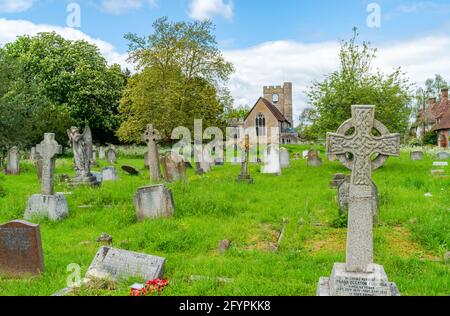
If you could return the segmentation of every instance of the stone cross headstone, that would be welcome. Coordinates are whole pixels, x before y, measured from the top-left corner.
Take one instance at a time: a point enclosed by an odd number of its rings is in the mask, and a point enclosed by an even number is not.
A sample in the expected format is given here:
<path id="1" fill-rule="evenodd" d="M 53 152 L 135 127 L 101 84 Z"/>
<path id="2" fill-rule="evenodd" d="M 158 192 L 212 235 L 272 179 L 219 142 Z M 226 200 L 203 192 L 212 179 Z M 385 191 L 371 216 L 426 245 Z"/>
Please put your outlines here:
<path id="1" fill-rule="evenodd" d="M 285 169 L 290 168 L 290 155 L 289 151 L 285 148 L 280 148 L 280 164 L 282 169 Z"/>
<path id="2" fill-rule="evenodd" d="M 390 134 L 386 127 L 375 119 L 375 106 L 355 105 L 352 109 L 352 118 L 342 124 L 336 133 L 327 133 L 327 152 L 334 155 L 348 168 L 352 171 L 349 190 L 349 204 L 346 264 L 335 264 L 332 274 L 330 279 L 322 278 L 319 283 L 318 295 L 353 296 L 362 295 L 383 296 L 398 295 L 395 284 L 388 282 L 386 274 L 382 266 L 373 263 L 373 225 L 372 202 L 372 171 L 382 166 L 389 156 L 400 156 L 400 134 Z M 375 128 L 381 136 L 373 136 L 372 132 Z M 346 135 L 351 129 L 355 130 L 352 135 Z M 352 159 L 347 159 L 350 152 Z"/>
<path id="3" fill-rule="evenodd" d="M 147 125 L 147 128 L 143 136 L 143 139 L 146 143 L 148 147 L 148 163 L 150 170 L 150 177 L 152 181 L 157 181 L 161 180 L 161 176 L 157 143 L 161 138 L 158 130 L 154 129 L 153 125 L 149 124 L 151 125 Z"/>
<path id="4" fill-rule="evenodd" d="M 169 188 L 168 190 L 164 185 L 153 185 L 139 188 L 134 197 L 134 203 L 136 211 L 137 217 L 139 221 L 147 219 L 151 219 L 163 217 L 169 217 L 173 216 L 174 212 L 174 204 L 172 192 Z"/>
<path id="5" fill-rule="evenodd" d="M 44 272 L 44 263 L 40 231 L 40 226 L 23 221 L 19 220 L 0 225 L 0 275 L 8 277 L 19 277 L 36 276 Z"/>
<path id="6" fill-rule="evenodd" d="M 242 182 L 252 183 L 254 182 L 248 171 L 248 167 L 250 158 L 250 139 L 249 135 L 246 135 L 245 137 L 243 149 L 243 159 L 241 167 L 241 173 L 238 177 L 237 181 Z"/>
<path id="7" fill-rule="evenodd" d="M 101 247 L 94 258 L 86 274 L 86 279 L 110 279 L 118 281 L 133 278 L 140 278 L 144 282 L 151 280 L 163 278 L 165 262 L 164 258 L 149 255 L 145 254 L 106 247 Z"/>
<path id="8" fill-rule="evenodd" d="M 8 151 L 7 155 L 6 170 L 6 174 L 14 175 L 18 175 L 20 172 L 20 152 L 18 147 L 14 146 Z"/>
<path id="9" fill-rule="evenodd" d="M 164 177 L 167 182 L 172 182 L 181 180 L 186 181 L 187 179 L 186 170 L 186 166 L 182 156 L 176 154 L 171 151 L 161 158 L 161 163 L 163 167 L 164 173 Z"/>
<path id="10" fill-rule="evenodd" d="M 42 171 L 42 181 L 41 179 L 42 187 L 42 195 L 54 195 L 54 175 L 56 155 L 62 153 L 62 146 L 57 143 L 55 139 L 55 134 L 51 133 L 46 133 L 42 142 L 36 146 L 36 151 L 42 158 L 43 162 Z"/>
<path id="11" fill-rule="evenodd" d="M 349 198 L 350 177 L 347 176 L 340 182 L 337 188 L 339 208 L 339 212 L 341 215 L 348 214 Z M 373 219 L 374 225 L 378 225 L 379 221 L 379 217 L 378 194 L 378 189 L 375 183 L 372 180 L 372 207 Z"/>
<path id="12" fill-rule="evenodd" d="M 60 194 L 55 194 L 54 189 L 54 175 L 56 155 L 62 153 L 62 146 L 57 143 L 55 139 L 55 134 L 51 133 L 46 133 L 42 142 L 36 146 L 36 152 L 41 159 L 42 165 L 41 188 L 41 194 L 36 194 L 31 196 L 28 202 L 24 217 L 29 220 L 36 216 L 48 218 L 51 220 L 59 220 L 68 216 L 68 204 L 64 195 Z"/>

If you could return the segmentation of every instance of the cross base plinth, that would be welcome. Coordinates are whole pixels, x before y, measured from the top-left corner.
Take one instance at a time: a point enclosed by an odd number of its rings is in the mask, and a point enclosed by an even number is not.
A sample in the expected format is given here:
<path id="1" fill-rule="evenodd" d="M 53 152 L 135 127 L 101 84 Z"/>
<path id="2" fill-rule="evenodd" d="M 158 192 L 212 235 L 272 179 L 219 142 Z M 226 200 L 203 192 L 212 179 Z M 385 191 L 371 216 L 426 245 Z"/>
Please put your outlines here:
<path id="1" fill-rule="evenodd" d="M 25 220 L 32 220 L 35 218 L 47 218 L 52 221 L 56 221 L 61 220 L 69 216 L 68 204 L 65 196 L 61 194 L 52 195 L 48 195 L 36 194 L 37 195 L 32 195 L 28 201 L 27 207 L 24 216 Z"/>
<path id="2" fill-rule="evenodd" d="M 370 270 L 374 272 L 366 273 L 348 272 L 346 269 L 346 264 L 340 263 L 335 263 L 332 273 L 330 278 L 321 278 L 318 285 L 317 296 L 401 296 L 395 283 L 389 282 L 383 266 L 375 264 L 370 264 Z"/>
<path id="3" fill-rule="evenodd" d="M 95 176 L 89 176 L 85 177 L 77 177 L 70 180 L 69 184 L 71 187 L 82 186 L 94 186 L 92 187 L 100 186 L 101 183 L 99 182 Z"/>
<path id="4" fill-rule="evenodd" d="M 253 178 L 249 175 L 239 175 L 237 179 L 238 182 L 245 182 L 251 184 L 255 183 L 254 182 Z"/>

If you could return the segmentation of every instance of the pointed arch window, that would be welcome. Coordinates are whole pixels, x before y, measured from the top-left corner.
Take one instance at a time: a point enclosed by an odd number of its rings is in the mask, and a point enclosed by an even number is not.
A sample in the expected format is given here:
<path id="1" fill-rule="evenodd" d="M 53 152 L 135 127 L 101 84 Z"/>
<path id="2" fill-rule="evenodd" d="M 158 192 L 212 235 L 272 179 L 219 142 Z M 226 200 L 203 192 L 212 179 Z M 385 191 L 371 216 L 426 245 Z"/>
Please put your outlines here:
<path id="1" fill-rule="evenodd" d="M 265 114 L 259 113 L 256 118 L 256 132 L 258 137 L 261 136 L 266 136 L 266 119 L 264 115 Z"/>

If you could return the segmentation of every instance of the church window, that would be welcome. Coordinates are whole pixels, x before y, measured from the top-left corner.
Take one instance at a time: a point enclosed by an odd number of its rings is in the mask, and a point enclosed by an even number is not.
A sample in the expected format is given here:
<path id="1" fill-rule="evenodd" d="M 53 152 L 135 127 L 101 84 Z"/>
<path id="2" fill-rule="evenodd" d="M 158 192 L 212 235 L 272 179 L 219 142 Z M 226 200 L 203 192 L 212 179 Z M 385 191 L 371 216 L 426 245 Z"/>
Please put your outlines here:
<path id="1" fill-rule="evenodd" d="M 259 113 L 256 118 L 256 130 L 257 136 L 266 136 L 266 121 L 265 116 L 261 113 Z"/>

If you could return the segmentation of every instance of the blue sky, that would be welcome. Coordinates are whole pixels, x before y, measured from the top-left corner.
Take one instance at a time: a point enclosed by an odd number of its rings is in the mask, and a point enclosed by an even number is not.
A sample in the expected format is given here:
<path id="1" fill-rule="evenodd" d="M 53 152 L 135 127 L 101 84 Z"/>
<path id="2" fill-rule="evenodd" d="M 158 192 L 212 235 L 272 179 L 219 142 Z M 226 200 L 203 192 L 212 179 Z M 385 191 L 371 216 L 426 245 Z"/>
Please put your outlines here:
<path id="1" fill-rule="evenodd" d="M 17 35 L 53 30 L 70 39 L 86 39 L 97 45 L 110 63 L 116 62 L 126 66 L 127 41 L 122 37 L 127 31 L 143 35 L 150 34 L 153 21 L 158 17 L 167 16 L 172 20 L 195 20 L 211 18 L 217 26 L 216 36 L 226 58 L 233 62 L 237 70 L 229 85 L 237 104 L 252 104 L 261 93 L 263 85 L 280 84 L 284 81 L 292 81 L 294 85 L 295 114 L 307 106 L 306 90 L 313 80 L 320 80 L 323 76 L 336 68 L 338 64 L 337 55 L 340 40 L 350 38 L 352 26 L 358 26 L 362 39 L 371 42 L 381 50 L 375 66 L 387 72 L 400 65 L 407 72 L 412 81 L 420 83 L 439 72 L 450 80 L 450 0 L 415 1 L 411 0 L 197 0 L 80 0 L 76 1 L 56 0 L 0 0 L 0 45 L 14 40 Z M 67 7 L 72 1 L 80 6 L 81 27 L 68 28 L 66 21 L 68 14 Z M 380 9 L 381 27 L 369 27 L 367 21 L 369 15 L 368 6 L 374 4 Z"/>

